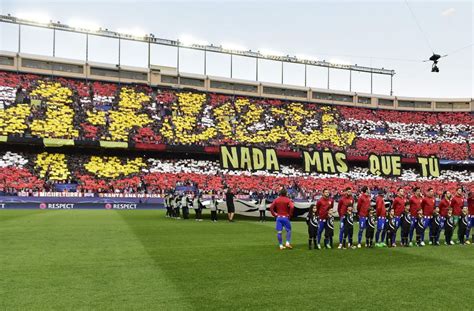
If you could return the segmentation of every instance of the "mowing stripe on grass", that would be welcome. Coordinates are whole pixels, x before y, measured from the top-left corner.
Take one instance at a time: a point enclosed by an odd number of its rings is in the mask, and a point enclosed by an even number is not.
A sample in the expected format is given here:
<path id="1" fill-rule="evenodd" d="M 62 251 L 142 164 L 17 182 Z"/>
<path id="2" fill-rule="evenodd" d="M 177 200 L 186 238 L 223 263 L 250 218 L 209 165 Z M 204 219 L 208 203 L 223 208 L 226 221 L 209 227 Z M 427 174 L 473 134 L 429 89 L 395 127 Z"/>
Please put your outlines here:
<path id="1" fill-rule="evenodd" d="M 409 248 L 338 250 L 307 250 L 307 225 L 300 221 L 293 223 L 293 251 L 278 251 L 273 222 L 259 223 L 249 218 L 232 223 L 222 221 L 211 223 L 206 212 L 202 221 L 166 219 L 163 211 L 139 210 L 108 211 L 102 210 L 72 210 L 67 211 L 46 211 L 31 216 L 12 218 L 0 226 L 0 308 L 15 309 L 193 309 L 219 310 L 228 308 L 246 310 L 287 309 L 312 310 L 316 308 L 345 310 L 354 308 L 375 310 L 407 308 L 424 310 L 443 309 L 472 309 L 470 285 L 474 268 L 474 246 L 467 246 Z M 19 211 L 0 211 L 0 216 L 14 214 Z"/>
<path id="2" fill-rule="evenodd" d="M 84 211 L 47 211 L 34 215 L 34 221 L 26 217 L 9 221 L 9 225 L 0 228 L 2 251 L 0 255 L 1 277 L 1 290 L 0 309 L 33 309 L 37 310 L 66 309 L 138 309 L 163 308 L 173 305 L 181 309 L 186 306 L 145 251 L 142 245 L 115 211 Z"/>
<path id="3" fill-rule="evenodd" d="M 37 214 L 44 212 L 44 211 L 38 209 L 32 210 L 24 209 L 26 210 L 14 210 L 16 211 L 10 210 L 5 210 L 1 211 L 0 216 L 0 222 L 3 226 L 7 225 L 7 221 L 13 220 L 24 217 L 31 217 Z"/>

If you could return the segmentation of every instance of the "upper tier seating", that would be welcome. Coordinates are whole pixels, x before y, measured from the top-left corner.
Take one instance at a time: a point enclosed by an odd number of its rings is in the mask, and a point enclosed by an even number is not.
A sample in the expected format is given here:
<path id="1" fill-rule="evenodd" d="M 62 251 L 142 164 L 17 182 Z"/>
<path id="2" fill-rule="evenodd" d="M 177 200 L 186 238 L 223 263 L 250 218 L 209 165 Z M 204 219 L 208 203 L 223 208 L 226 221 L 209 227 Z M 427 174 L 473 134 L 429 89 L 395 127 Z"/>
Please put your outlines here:
<path id="1" fill-rule="evenodd" d="M 407 157 L 434 154 L 443 159 L 462 160 L 474 158 L 474 119 L 472 113 L 460 112 L 441 113 L 431 112 L 414 112 L 383 110 L 326 105 L 244 97 L 158 89 L 142 85 L 123 85 L 101 82 L 87 82 L 71 79 L 44 77 L 35 75 L 0 72 L 0 135 L 30 136 L 44 138 L 63 138 L 81 140 L 99 140 L 153 144 L 215 146 L 223 144 L 242 144 L 296 151 L 307 148 L 328 148 L 346 151 L 349 156 L 366 156 L 370 153 L 395 153 Z"/>

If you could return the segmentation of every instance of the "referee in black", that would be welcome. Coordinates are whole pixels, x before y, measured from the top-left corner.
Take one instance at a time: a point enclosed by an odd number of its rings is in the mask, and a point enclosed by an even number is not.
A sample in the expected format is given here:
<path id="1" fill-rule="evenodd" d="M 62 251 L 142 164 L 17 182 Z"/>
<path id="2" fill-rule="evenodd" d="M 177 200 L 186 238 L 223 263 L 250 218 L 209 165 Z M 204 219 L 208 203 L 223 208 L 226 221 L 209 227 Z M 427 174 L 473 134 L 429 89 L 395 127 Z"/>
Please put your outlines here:
<path id="1" fill-rule="evenodd" d="M 234 222 L 233 218 L 235 213 L 234 198 L 235 194 L 232 192 L 230 188 L 228 188 L 225 197 L 226 195 L 226 201 L 228 217 L 229 222 Z"/>

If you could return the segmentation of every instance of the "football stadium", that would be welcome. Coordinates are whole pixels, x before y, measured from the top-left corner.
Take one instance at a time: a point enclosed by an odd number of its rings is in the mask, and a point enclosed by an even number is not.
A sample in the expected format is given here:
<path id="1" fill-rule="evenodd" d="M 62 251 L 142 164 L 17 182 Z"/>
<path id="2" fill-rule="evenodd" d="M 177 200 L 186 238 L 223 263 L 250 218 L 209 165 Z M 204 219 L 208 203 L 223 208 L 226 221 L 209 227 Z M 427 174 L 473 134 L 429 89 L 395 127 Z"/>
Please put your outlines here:
<path id="1" fill-rule="evenodd" d="M 472 33 L 472 3 L 426 2 L 360 3 L 286 2 L 264 3 L 153 2 L 135 3 L 87 2 L 98 22 L 68 20 L 72 16 L 86 17 L 90 12 L 79 3 L 47 2 L 43 4 L 0 0 L 0 310 L 238 310 L 311 309 L 473 309 L 474 227 L 474 105 L 472 94 Z M 223 27 L 196 28 L 201 37 L 221 38 L 224 31 L 243 39 L 259 36 L 224 19 L 240 18 L 255 29 L 263 26 L 245 14 L 285 16 L 285 20 L 324 28 L 323 21 L 298 21 L 294 11 L 306 8 L 324 20 L 324 14 L 342 23 L 346 8 L 354 18 L 373 18 L 381 23 L 389 10 L 408 26 L 373 29 L 368 34 L 384 33 L 373 44 L 374 52 L 398 48 L 397 31 L 413 35 L 413 42 L 399 49 L 400 54 L 368 55 L 358 63 L 332 60 L 330 56 L 312 57 L 228 44 L 215 44 L 187 35 L 174 40 L 153 34 L 153 26 L 180 35 L 167 21 L 192 25 L 199 10 L 206 17 L 214 14 Z M 286 50 L 292 50 L 294 41 L 275 25 L 266 38 Z M 346 50 L 331 53 L 338 57 L 364 50 L 347 41 Z M 145 20 L 157 10 L 166 16 L 159 22 Z M 442 37 L 457 37 L 460 41 L 443 44 Z M 362 29 L 353 26 L 343 41 Z M 435 23 L 446 28 L 434 35 Z M 198 22 L 211 25 L 213 21 L 205 17 Z M 151 28 L 149 33 L 129 25 Z M 50 9 L 52 18 L 39 12 Z M 370 11 L 356 11 L 359 4 Z M 113 28 L 119 23 L 130 28 Z"/>

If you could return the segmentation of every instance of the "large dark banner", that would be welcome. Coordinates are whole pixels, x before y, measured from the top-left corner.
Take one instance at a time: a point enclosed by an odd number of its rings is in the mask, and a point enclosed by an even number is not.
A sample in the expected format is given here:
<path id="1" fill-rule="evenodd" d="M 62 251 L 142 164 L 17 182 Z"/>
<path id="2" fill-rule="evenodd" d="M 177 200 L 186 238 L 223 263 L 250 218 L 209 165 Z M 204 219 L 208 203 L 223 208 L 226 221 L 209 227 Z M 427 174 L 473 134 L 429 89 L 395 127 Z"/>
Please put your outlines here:
<path id="1" fill-rule="evenodd" d="M 302 151 L 303 165 L 304 171 L 308 173 L 313 172 L 324 174 L 331 174 L 346 173 L 350 170 L 347 161 L 347 157 L 345 153 L 340 151 L 334 152 L 330 150 L 326 150 L 322 151 Z"/>
<path id="2" fill-rule="evenodd" d="M 401 161 L 402 157 L 399 155 L 380 155 L 371 153 L 369 156 L 369 172 L 373 175 L 377 176 L 392 177 L 398 177 L 402 175 L 402 166 Z"/>
<path id="3" fill-rule="evenodd" d="M 277 156 L 276 150 L 271 148 L 263 148 L 240 146 L 220 146 L 220 165 L 222 169 L 239 170 L 245 170 L 256 171 L 260 170 L 275 171 L 280 171 L 280 167 Z"/>
<path id="4" fill-rule="evenodd" d="M 220 166 L 222 169 L 256 171 L 260 170 L 273 171 L 280 171 L 280 167 L 276 150 L 271 148 L 262 148 L 242 146 L 231 146 L 221 145 L 219 149 L 220 151 Z M 348 158 L 345 152 L 323 149 L 325 150 L 303 151 L 301 153 L 303 171 L 307 173 L 330 174 L 335 174 L 348 173 L 350 169 L 347 158 Z M 368 157 L 368 163 L 369 171 L 373 176 L 394 177 L 398 177 L 402 175 L 402 156 L 395 154 L 377 154 L 371 153 Z M 436 156 L 424 157 L 419 156 L 413 163 L 418 163 L 421 177 L 440 177 L 439 160 Z"/>
<path id="5" fill-rule="evenodd" d="M 440 175 L 440 171 L 439 166 L 440 162 L 439 158 L 435 156 L 430 156 L 432 157 L 417 157 L 417 162 L 420 166 L 421 176 L 424 177 L 439 177 Z"/>

